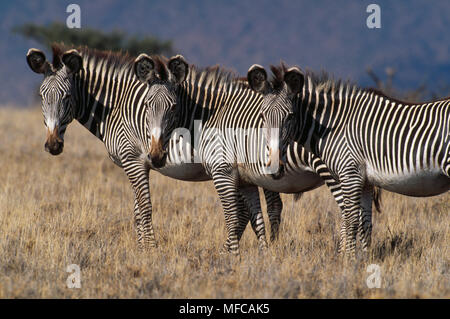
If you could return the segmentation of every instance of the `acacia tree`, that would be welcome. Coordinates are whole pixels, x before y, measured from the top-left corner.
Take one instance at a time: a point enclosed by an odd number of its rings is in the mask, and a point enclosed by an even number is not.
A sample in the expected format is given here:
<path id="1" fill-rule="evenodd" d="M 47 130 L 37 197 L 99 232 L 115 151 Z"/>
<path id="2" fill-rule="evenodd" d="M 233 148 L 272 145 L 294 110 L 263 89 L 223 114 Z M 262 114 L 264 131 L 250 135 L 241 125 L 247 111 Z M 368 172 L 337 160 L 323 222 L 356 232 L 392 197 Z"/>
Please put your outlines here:
<path id="1" fill-rule="evenodd" d="M 136 56 L 143 52 L 154 54 L 162 54 L 171 55 L 173 52 L 171 41 L 164 41 L 152 36 L 140 37 L 133 35 L 131 36 L 121 31 L 104 32 L 96 29 L 91 28 L 71 29 L 62 23 L 55 22 L 45 26 L 29 23 L 19 26 L 14 27 L 12 31 L 25 37 L 36 41 L 50 48 L 51 44 L 55 42 L 62 42 L 66 44 L 77 46 L 82 45 L 101 50 L 122 51 L 126 51 L 131 55 Z"/>

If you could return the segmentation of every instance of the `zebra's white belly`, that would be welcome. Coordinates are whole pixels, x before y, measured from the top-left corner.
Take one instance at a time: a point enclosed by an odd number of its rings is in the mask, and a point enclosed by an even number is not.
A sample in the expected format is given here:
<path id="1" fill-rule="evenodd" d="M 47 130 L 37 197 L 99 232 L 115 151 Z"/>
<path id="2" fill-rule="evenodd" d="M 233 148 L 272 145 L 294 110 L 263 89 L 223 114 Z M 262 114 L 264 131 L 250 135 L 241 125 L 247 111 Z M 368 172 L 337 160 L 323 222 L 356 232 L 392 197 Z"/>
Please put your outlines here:
<path id="1" fill-rule="evenodd" d="M 407 172 L 399 174 L 390 174 L 376 171 L 369 167 L 366 169 L 368 181 L 372 184 L 387 190 L 409 196 L 420 197 L 432 196 L 442 194 L 450 189 L 450 178 L 444 175 L 440 169 L 427 170 L 423 170 L 419 172 Z"/>
<path id="2" fill-rule="evenodd" d="M 294 171 L 290 170 L 286 172 L 281 178 L 275 179 L 270 175 L 254 175 L 243 167 L 239 167 L 239 175 L 241 180 L 245 182 L 259 186 L 271 191 L 283 193 L 295 193 L 308 191 L 314 189 L 323 185 L 323 180 L 311 170 L 298 170 Z"/>

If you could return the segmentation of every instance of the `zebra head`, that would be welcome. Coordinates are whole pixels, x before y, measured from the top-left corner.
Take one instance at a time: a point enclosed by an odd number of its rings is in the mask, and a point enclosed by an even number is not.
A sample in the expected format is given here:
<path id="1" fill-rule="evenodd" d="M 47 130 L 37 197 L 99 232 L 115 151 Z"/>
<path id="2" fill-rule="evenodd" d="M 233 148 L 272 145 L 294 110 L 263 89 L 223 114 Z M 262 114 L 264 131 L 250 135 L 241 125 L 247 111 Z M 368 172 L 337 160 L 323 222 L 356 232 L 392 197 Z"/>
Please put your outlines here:
<path id="1" fill-rule="evenodd" d="M 148 88 L 147 94 L 144 101 L 147 112 L 147 128 L 149 133 L 150 145 L 150 149 L 149 156 L 153 165 L 157 168 L 162 167 L 165 163 L 167 145 L 170 138 L 171 134 L 177 123 L 177 116 L 179 113 L 177 99 L 177 94 L 180 84 L 185 80 L 188 70 L 188 65 L 184 58 L 180 55 L 172 57 L 166 64 L 158 58 L 153 58 L 145 54 L 142 54 L 135 60 L 133 69 L 136 76 L 140 81 L 147 84 Z"/>
<path id="2" fill-rule="evenodd" d="M 64 53 L 53 51 L 53 63 L 48 62 L 43 52 L 33 48 L 28 51 L 26 59 L 29 66 L 35 73 L 43 74 L 44 78 L 39 91 L 42 102 L 42 108 L 47 134 L 45 145 L 45 150 L 54 155 L 58 155 L 63 151 L 65 130 L 74 117 L 73 81 L 73 74 L 77 73 L 82 67 L 82 59 L 79 53 L 75 50 L 69 50 Z"/>
<path id="3" fill-rule="evenodd" d="M 255 64 L 248 71 L 247 77 L 249 85 L 253 90 L 263 95 L 260 113 L 264 130 L 264 136 L 268 145 L 269 157 L 268 166 L 274 163 L 280 163 L 280 169 L 275 176 L 280 176 L 284 165 L 287 147 L 290 141 L 296 135 L 296 124 L 295 101 L 297 94 L 302 90 L 304 79 L 303 74 L 298 67 L 294 67 L 287 69 L 283 63 L 280 68 L 272 66 L 271 69 L 274 75 L 272 81 L 267 81 L 267 73 L 263 67 Z"/>

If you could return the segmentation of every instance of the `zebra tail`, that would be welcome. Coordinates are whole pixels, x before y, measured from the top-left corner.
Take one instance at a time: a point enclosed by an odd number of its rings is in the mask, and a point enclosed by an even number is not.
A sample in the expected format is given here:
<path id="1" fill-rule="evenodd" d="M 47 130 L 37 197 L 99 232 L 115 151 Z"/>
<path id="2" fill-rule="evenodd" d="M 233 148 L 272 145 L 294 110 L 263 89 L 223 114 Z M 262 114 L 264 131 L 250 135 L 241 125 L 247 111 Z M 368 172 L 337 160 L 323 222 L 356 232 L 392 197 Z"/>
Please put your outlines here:
<path id="1" fill-rule="evenodd" d="M 379 213 L 383 212 L 381 211 L 382 193 L 382 189 L 378 187 L 374 187 L 373 194 L 373 201 L 377 212 L 378 211 Z"/>
<path id="2" fill-rule="evenodd" d="M 296 202 L 302 197 L 303 193 L 301 192 L 297 193 L 296 193 L 292 196 L 294 196 L 294 201 Z"/>

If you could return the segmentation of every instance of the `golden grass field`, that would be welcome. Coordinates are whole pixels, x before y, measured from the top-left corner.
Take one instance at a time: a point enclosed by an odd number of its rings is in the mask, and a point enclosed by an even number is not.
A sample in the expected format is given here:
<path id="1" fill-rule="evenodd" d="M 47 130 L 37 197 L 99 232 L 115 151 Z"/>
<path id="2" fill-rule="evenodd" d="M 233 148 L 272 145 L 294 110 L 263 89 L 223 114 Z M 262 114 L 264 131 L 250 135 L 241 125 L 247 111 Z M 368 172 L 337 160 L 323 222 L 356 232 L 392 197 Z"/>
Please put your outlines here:
<path id="1" fill-rule="evenodd" d="M 374 213 L 373 244 L 368 256 L 358 256 L 356 261 L 347 261 L 336 254 L 339 224 L 338 209 L 326 187 L 305 194 L 297 203 L 291 195 L 283 195 L 284 210 L 280 238 L 265 252 L 259 252 L 254 232 L 248 227 L 241 242 L 241 254 L 239 258 L 218 253 L 225 238 L 224 219 L 220 203 L 211 182 L 191 183 L 173 180 L 152 171 L 151 178 L 154 224 L 159 247 L 149 252 L 140 253 L 137 249 L 133 220 L 133 198 L 132 191 L 124 172 L 110 161 L 102 143 L 77 123 L 70 124 L 66 134 L 64 152 L 55 158 L 44 151 L 45 130 L 40 109 L 16 109 L 4 107 L 0 109 L 0 215 L 0 298 L 340 298 L 450 298 L 450 193 L 431 198 L 412 198 L 383 192 L 383 213 Z M 65 267 L 77 263 L 81 268 L 81 289 L 67 289 L 66 280 L 69 275 Z M 381 288 L 368 289 L 366 282 L 368 264 L 378 264 L 381 270 Z"/>

